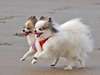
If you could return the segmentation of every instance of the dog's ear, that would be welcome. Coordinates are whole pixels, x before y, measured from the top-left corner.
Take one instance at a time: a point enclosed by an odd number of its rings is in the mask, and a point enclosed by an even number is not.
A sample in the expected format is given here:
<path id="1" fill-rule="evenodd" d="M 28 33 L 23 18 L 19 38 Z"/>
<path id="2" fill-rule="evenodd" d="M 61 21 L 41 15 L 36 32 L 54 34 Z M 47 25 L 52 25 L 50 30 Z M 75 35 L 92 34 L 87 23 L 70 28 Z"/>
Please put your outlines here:
<path id="1" fill-rule="evenodd" d="M 35 24 L 37 21 L 37 20 L 36 16 L 31 16 L 27 19 L 30 20 L 31 20 L 33 24 L 34 26 Z"/>
<path id="2" fill-rule="evenodd" d="M 55 33 L 59 31 L 55 28 L 54 28 L 53 24 L 54 25 L 52 22 L 52 18 L 50 17 L 49 16 L 48 21 L 50 30 Z"/>
<path id="3" fill-rule="evenodd" d="M 31 16 L 32 19 L 33 17 L 33 19 L 37 17 L 35 16 Z"/>
<path id="4" fill-rule="evenodd" d="M 48 17 L 46 16 L 41 16 L 39 20 L 48 20 Z"/>
<path id="5" fill-rule="evenodd" d="M 28 20 L 31 19 L 36 19 L 36 16 L 30 16 L 28 19 Z"/>
<path id="6" fill-rule="evenodd" d="M 43 17 L 42 15 L 39 20 L 41 20 L 45 19 L 44 15 Z"/>
<path id="7" fill-rule="evenodd" d="M 52 22 L 52 18 L 50 17 L 49 16 L 48 22 Z"/>

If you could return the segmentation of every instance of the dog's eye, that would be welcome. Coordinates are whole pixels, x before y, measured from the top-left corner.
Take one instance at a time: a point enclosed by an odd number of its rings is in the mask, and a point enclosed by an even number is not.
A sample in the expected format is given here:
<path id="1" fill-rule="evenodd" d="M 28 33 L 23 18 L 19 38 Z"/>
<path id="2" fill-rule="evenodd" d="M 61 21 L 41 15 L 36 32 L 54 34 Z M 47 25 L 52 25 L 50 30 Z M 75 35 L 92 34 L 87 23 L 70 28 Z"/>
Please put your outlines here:
<path id="1" fill-rule="evenodd" d="M 39 28 L 40 31 L 44 29 L 40 28 Z"/>
<path id="2" fill-rule="evenodd" d="M 38 29 L 41 31 L 47 29 L 49 27 L 43 27 Z"/>
<path id="3" fill-rule="evenodd" d="M 30 28 L 26 28 L 29 30 L 30 30 Z"/>

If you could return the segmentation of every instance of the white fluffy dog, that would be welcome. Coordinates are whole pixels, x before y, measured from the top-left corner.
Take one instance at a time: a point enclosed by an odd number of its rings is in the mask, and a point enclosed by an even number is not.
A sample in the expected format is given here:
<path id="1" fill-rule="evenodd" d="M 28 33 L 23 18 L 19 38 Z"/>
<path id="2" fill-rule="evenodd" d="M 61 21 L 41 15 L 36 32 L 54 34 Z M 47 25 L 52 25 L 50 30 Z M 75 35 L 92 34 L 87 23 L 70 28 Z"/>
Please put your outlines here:
<path id="1" fill-rule="evenodd" d="M 91 34 L 89 29 L 85 24 L 81 23 L 79 19 L 74 19 L 65 23 L 58 27 L 55 27 L 55 26 L 51 18 L 48 18 L 48 20 L 42 19 L 39 20 L 35 25 L 35 33 L 37 37 L 36 39 L 38 40 L 40 44 L 43 51 L 39 52 L 37 52 L 34 56 L 33 60 L 32 61 L 33 64 L 37 62 L 39 59 L 44 58 L 60 59 L 58 58 L 63 57 L 67 60 L 68 60 L 67 66 L 63 69 L 70 70 L 74 67 L 79 67 L 77 68 L 85 67 L 85 60 L 89 52 L 91 52 L 93 49 L 93 41 L 91 37 Z M 37 45 L 36 48 L 38 49 Z"/>

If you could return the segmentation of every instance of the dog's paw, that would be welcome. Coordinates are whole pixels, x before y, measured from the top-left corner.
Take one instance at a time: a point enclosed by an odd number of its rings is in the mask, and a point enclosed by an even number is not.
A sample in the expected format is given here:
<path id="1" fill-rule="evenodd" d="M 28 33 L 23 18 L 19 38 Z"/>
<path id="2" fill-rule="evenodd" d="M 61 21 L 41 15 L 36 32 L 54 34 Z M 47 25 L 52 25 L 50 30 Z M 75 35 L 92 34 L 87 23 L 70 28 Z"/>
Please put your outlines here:
<path id="1" fill-rule="evenodd" d="M 78 65 L 74 67 L 80 69 L 82 68 L 85 68 L 87 66 L 85 65 Z"/>
<path id="2" fill-rule="evenodd" d="M 25 59 L 24 58 L 20 58 L 20 61 L 25 61 Z"/>
<path id="3" fill-rule="evenodd" d="M 71 65 L 69 65 L 65 67 L 64 66 L 64 70 L 72 70 L 72 66 Z"/>
<path id="4" fill-rule="evenodd" d="M 57 66 L 54 64 L 49 65 L 52 67 L 53 67 Z"/>
<path id="5" fill-rule="evenodd" d="M 85 68 L 86 66 L 87 65 L 83 62 L 80 63 L 75 65 L 75 68 L 80 68 L 78 69 L 82 68 Z"/>
<path id="6" fill-rule="evenodd" d="M 31 63 L 33 64 L 37 63 L 37 60 L 35 59 L 33 59 Z"/>

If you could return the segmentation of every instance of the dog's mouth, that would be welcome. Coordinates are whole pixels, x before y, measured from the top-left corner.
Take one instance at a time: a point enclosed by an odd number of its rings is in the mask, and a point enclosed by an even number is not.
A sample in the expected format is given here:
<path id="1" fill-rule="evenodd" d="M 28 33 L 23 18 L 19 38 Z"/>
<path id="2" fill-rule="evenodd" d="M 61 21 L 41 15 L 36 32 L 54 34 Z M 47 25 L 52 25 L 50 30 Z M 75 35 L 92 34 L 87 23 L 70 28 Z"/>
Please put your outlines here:
<path id="1" fill-rule="evenodd" d="M 33 32 L 31 30 L 27 30 L 23 29 L 22 32 L 22 34 L 26 36 L 30 34 L 31 33 Z"/>
<path id="2" fill-rule="evenodd" d="M 31 31 L 27 31 L 29 32 L 23 32 L 14 34 L 17 36 L 26 36 L 30 34 L 31 33 L 33 32 Z"/>
<path id="3" fill-rule="evenodd" d="M 43 33 L 41 32 L 35 32 L 36 37 L 40 37 Z"/>
<path id="4" fill-rule="evenodd" d="M 23 32 L 23 35 L 27 36 L 28 35 L 33 32 L 31 31 L 27 31 L 29 32 Z"/>

